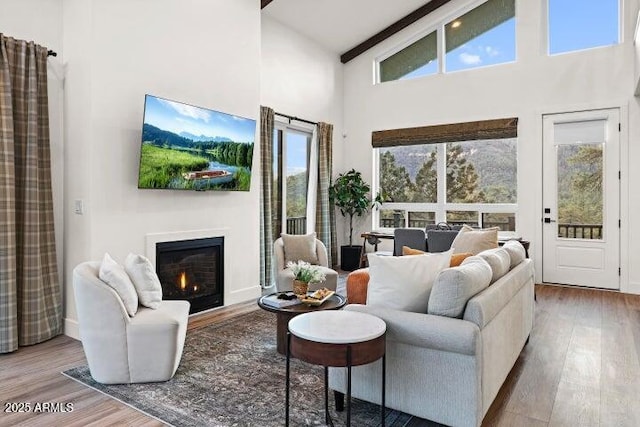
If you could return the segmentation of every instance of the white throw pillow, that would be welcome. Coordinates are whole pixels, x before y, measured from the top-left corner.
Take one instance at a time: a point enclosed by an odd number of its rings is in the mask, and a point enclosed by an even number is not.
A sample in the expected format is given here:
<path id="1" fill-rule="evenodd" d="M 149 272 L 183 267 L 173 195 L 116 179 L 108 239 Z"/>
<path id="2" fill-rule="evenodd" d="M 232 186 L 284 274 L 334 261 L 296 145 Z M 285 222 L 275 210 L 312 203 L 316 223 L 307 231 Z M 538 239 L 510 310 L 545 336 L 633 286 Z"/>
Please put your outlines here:
<path id="1" fill-rule="evenodd" d="M 464 225 L 460 230 L 451 245 L 454 250 L 454 254 L 467 252 L 476 255 L 485 250 L 499 247 L 498 246 L 498 233 L 499 227 L 476 230 L 466 225 Z"/>
<path id="2" fill-rule="evenodd" d="M 120 265 L 106 252 L 99 270 L 99 278 L 113 288 L 120 297 L 128 314 L 132 317 L 136 314 L 138 307 L 138 296 L 134 286 L 124 268 Z"/>
<path id="3" fill-rule="evenodd" d="M 449 266 L 452 250 L 445 252 L 411 256 L 379 256 L 375 254 L 368 254 L 369 268 L 369 282 L 367 290 L 367 305 L 421 313 L 426 313 L 430 293 L 435 279 L 440 272 Z"/>
<path id="4" fill-rule="evenodd" d="M 124 267 L 126 272 L 129 276 L 135 287 L 141 305 L 154 309 L 158 308 L 162 300 L 162 288 L 159 279 L 151 262 L 145 256 L 130 253 L 126 258 Z"/>

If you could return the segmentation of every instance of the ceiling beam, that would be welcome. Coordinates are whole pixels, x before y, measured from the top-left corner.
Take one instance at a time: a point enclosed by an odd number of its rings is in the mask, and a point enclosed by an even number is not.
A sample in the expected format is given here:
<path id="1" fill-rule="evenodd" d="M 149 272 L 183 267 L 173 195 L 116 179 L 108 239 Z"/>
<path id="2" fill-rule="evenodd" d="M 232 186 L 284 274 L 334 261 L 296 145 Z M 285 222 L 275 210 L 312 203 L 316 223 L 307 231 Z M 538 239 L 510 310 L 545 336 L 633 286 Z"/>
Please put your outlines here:
<path id="1" fill-rule="evenodd" d="M 273 0 L 261 0 L 261 9 L 263 9 L 270 4 Z"/>
<path id="2" fill-rule="evenodd" d="M 343 64 L 348 62 L 361 54 L 395 34 L 452 0 L 432 0 L 422 6 L 384 29 L 358 45 L 341 55 L 340 59 Z M 267 1 L 267 5 L 271 0 L 262 0 L 263 4 Z"/>

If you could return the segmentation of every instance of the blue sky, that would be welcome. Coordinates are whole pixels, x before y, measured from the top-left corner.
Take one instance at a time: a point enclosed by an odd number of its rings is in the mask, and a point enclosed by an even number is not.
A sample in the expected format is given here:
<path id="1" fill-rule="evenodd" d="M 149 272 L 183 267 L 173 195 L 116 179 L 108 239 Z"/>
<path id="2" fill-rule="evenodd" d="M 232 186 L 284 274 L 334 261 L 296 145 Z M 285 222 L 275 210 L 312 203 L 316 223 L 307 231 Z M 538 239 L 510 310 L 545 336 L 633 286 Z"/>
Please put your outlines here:
<path id="1" fill-rule="evenodd" d="M 549 53 L 553 54 L 574 51 L 588 48 L 611 45 L 618 43 L 619 7 L 619 0 L 549 0 Z M 516 19 L 513 18 L 478 36 L 446 54 L 445 63 L 445 71 L 455 71 L 508 62 L 516 61 L 516 42 L 515 31 Z M 437 58 L 422 67 L 402 77 L 409 78 L 438 73 Z"/>
<path id="2" fill-rule="evenodd" d="M 571 0 L 549 0 L 549 24 L 550 30 L 549 53 L 553 54 L 600 46 L 612 45 L 618 43 L 619 0 L 582 0 L 578 2 Z"/>
<path id="3" fill-rule="evenodd" d="M 217 136 L 227 137 L 236 142 L 254 142 L 256 121 L 207 109 L 167 100 L 147 95 L 146 98 L 144 122 L 165 130 L 179 134 L 184 131 L 198 136 L 203 135 L 212 137 Z"/>

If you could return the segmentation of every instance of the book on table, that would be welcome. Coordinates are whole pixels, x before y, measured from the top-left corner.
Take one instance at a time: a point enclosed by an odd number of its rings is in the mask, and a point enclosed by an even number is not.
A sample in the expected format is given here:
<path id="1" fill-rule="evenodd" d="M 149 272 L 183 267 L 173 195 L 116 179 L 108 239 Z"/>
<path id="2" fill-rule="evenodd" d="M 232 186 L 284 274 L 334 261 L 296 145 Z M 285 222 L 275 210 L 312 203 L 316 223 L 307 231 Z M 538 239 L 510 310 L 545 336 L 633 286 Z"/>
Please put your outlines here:
<path id="1" fill-rule="evenodd" d="M 282 308 L 291 306 L 301 304 L 301 300 L 292 293 L 288 292 L 284 294 L 288 297 L 292 296 L 295 298 L 287 299 L 278 298 L 279 294 L 275 294 L 267 296 L 262 299 L 262 303 L 269 306 L 277 308 Z"/>

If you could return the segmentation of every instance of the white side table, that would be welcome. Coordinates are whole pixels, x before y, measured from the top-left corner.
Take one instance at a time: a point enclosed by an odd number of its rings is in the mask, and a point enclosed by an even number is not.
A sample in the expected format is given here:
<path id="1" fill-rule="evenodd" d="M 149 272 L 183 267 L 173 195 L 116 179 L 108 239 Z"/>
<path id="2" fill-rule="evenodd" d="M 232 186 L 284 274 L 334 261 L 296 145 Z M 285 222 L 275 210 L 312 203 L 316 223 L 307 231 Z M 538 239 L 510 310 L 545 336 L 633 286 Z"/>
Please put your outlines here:
<path id="1" fill-rule="evenodd" d="M 320 311 L 302 314 L 289 321 L 289 328 L 286 365 L 286 425 L 289 425 L 290 356 L 295 357 L 306 362 L 324 366 L 325 386 L 325 423 L 332 425 L 329 415 L 328 406 L 328 367 L 347 367 L 347 426 L 350 426 L 351 416 L 351 367 L 370 363 L 382 357 L 382 380 L 381 425 L 385 426 L 385 371 L 386 367 L 385 344 L 386 324 L 380 319 L 372 315 L 358 312 L 341 311 Z"/>

